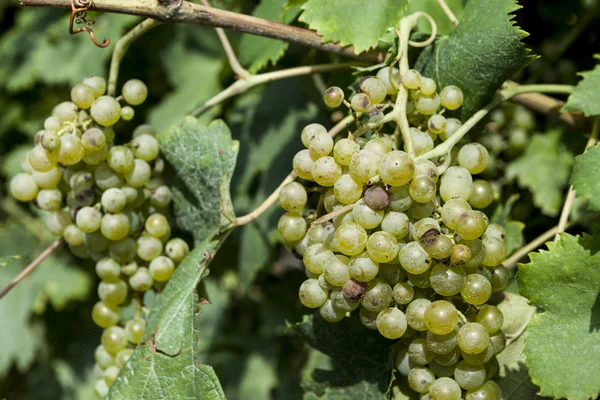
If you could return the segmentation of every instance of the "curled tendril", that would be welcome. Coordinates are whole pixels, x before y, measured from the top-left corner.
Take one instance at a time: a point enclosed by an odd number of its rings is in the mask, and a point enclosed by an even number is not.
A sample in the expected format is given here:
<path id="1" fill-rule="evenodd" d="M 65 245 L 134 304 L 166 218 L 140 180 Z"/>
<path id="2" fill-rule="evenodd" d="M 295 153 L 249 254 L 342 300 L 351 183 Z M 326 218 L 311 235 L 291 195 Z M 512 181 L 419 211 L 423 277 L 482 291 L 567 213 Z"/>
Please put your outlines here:
<path id="1" fill-rule="evenodd" d="M 418 12 L 420 13 L 417 13 L 419 18 L 424 18 L 428 20 L 431 25 L 431 29 L 432 31 L 430 36 L 427 40 L 420 42 L 410 41 L 409 39 L 408 43 L 410 46 L 417 47 L 425 47 L 432 43 L 435 39 L 437 34 L 437 26 L 434 19 L 428 14 L 423 12 Z"/>
<path id="2" fill-rule="evenodd" d="M 91 19 L 87 19 L 87 15 L 86 11 L 91 7 L 92 0 L 70 0 L 72 11 L 69 24 L 69 33 L 73 35 L 84 31 L 89 33 L 91 39 L 96 46 L 104 48 L 110 44 L 110 40 L 106 37 L 102 43 L 98 42 L 92 29 L 88 27 L 74 28 L 74 23 L 81 24 L 91 25 L 95 24 L 95 20 Z"/>

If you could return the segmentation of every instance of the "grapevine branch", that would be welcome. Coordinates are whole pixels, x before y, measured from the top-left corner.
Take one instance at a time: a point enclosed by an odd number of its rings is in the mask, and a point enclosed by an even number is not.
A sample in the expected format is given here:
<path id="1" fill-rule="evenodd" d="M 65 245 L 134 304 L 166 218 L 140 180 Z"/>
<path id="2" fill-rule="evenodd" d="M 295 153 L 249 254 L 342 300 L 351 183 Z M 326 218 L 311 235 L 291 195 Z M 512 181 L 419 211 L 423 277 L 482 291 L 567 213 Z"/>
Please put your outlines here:
<path id="1" fill-rule="evenodd" d="M 179 23 L 189 23 L 224 28 L 280 40 L 329 52 L 351 58 L 376 63 L 384 61 L 386 54 L 380 51 L 373 51 L 356 54 L 352 46 L 343 47 L 334 43 L 323 43 L 323 39 L 316 33 L 310 30 L 271 21 L 251 16 L 205 6 L 186 1 L 180 1 L 176 6 L 170 5 L 163 5 L 155 0 L 95 0 L 89 10 L 94 11 L 101 11 L 141 16 L 164 22 Z M 19 0 L 23 6 L 32 6 L 62 8 L 71 8 L 70 0 Z"/>
<path id="2" fill-rule="evenodd" d="M 64 239 L 61 237 L 55 241 L 49 246 L 34 260 L 13 279 L 0 293 L 0 300 L 7 294 L 19 283 L 38 267 L 47 257 L 63 243 Z"/>
<path id="3" fill-rule="evenodd" d="M 583 114 L 574 112 L 560 112 L 564 102 L 540 93 L 522 93 L 511 98 L 511 101 L 515 103 L 520 104 L 536 112 L 544 115 L 548 117 L 556 119 L 570 127 L 583 132 L 587 131 L 586 126 L 587 128 L 586 120 Z"/>

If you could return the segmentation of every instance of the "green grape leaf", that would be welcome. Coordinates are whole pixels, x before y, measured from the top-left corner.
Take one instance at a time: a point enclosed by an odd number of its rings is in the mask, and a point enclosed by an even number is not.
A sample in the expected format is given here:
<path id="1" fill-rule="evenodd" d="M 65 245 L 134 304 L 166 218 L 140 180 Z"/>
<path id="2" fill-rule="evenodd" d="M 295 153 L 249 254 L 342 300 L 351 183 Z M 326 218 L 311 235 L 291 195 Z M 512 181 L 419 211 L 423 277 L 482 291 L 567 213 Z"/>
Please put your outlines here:
<path id="1" fill-rule="evenodd" d="M 164 156 L 175 169 L 177 178 L 173 187 L 175 216 L 177 224 L 182 230 L 193 233 L 196 243 L 202 242 L 208 237 L 212 237 L 216 226 L 219 232 L 230 226 L 235 217 L 229 194 L 229 184 L 235 165 L 239 143 L 231 139 L 231 134 L 226 124 L 220 120 L 215 120 L 207 126 L 194 117 L 186 117 L 181 125 L 174 126 L 158 136 Z"/>
<path id="2" fill-rule="evenodd" d="M 428 13 L 436 22 L 437 32 L 438 35 L 446 35 L 453 30 L 454 26 L 439 4 L 437 0 L 421 0 L 409 2 L 407 14 L 411 14 L 420 11 Z M 446 3 L 460 22 L 462 18 L 464 12 L 465 4 L 464 0 L 446 0 Z M 431 33 L 431 24 L 423 18 L 418 21 L 418 31 L 429 34 Z"/>
<path id="3" fill-rule="evenodd" d="M 600 181 L 596 172 L 600 170 L 600 145 L 588 148 L 586 152 L 577 156 L 574 163 L 573 170 L 570 181 L 576 192 L 577 197 L 582 197 L 589 200 L 589 208 L 595 211 L 600 211 Z"/>
<path id="4" fill-rule="evenodd" d="M 530 305 L 528 300 L 524 297 L 514 293 L 506 292 L 503 293 L 504 299 L 497 306 L 502 312 L 504 316 L 504 321 L 502 329 L 508 339 L 517 337 L 522 334 L 525 328 L 530 321 L 532 317 L 536 312 L 536 308 Z"/>
<path id="5" fill-rule="evenodd" d="M 525 227 L 525 223 L 518 221 L 507 221 L 504 225 L 506 232 L 506 241 L 507 255 L 511 254 L 516 250 L 523 246 L 524 240 L 523 231 Z"/>
<path id="6" fill-rule="evenodd" d="M 240 382 L 240 389 L 241 397 L 245 399 L 262 400 L 271 400 L 271 392 L 277 385 L 277 373 L 272 362 L 266 358 L 263 354 L 257 353 L 253 353 L 247 358 L 245 369 Z"/>
<path id="7" fill-rule="evenodd" d="M 251 73 L 255 73 L 266 67 L 270 64 L 275 65 L 280 58 L 284 55 L 289 45 L 287 42 L 248 34 L 243 34 L 240 40 L 238 56 L 241 63 L 246 66 Z M 281 23 L 290 24 L 299 14 L 300 8 L 297 6 L 284 13 L 284 7 L 288 0 L 262 0 L 252 13 L 253 16 Z"/>
<path id="8" fill-rule="evenodd" d="M 338 42 L 343 46 L 352 45 L 357 54 L 375 47 L 388 28 L 397 26 L 405 11 L 409 0 L 340 0 L 333 2 L 329 0 L 308 0 L 302 7 L 303 11 L 299 19 L 309 25 L 310 29 L 315 30 L 322 36 L 324 42 Z"/>
<path id="9" fill-rule="evenodd" d="M 563 111 L 571 111 L 582 112 L 586 117 L 596 115 L 600 115 L 600 100 L 598 97 L 598 93 L 600 90 L 600 63 L 593 70 L 584 72 L 579 74 L 582 78 L 574 88 L 562 110 Z M 596 54 L 595 58 L 600 59 L 600 54 Z"/>
<path id="10" fill-rule="evenodd" d="M 351 317 L 336 323 L 328 323 L 316 314 L 306 315 L 301 322 L 292 326 L 295 331 L 311 346 L 330 357 L 328 368 L 318 365 L 311 371 L 306 370 L 302 384 L 305 390 L 305 398 L 334 399 L 382 399 L 387 392 L 391 378 L 391 346 L 393 342 L 382 337 L 378 332 L 366 329 L 359 321 L 357 313 L 353 313 Z"/>
<path id="11" fill-rule="evenodd" d="M 561 131 L 554 130 L 543 134 L 534 134 L 523 154 L 507 167 L 506 172 L 508 179 L 516 178 L 519 186 L 527 188 L 532 192 L 534 204 L 545 214 L 551 216 L 556 216 L 559 212 L 562 205 L 563 190 L 567 184 L 573 159 L 572 154 L 561 141 Z"/>
<path id="12" fill-rule="evenodd" d="M 426 47 L 419 56 L 415 65 L 425 76 L 435 79 L 440 88 L 447 85 L 458 85 L 464 92 L 464 103 L 460 110 L 460 119 L 465 120 L 488 102 L 503 82 L 529 63 L 533 58 L 529 55 L 529 51 L 521 41 L 528 34 L 515 26 L 513 12 L 521 7 L 513 0 L 470 0 L 466 5 L 459 24 L 446 36 L 440 37 L 433 45 Z"/>
<path id="13" fill-rule="evenodd" d="M 193 117 L 186 117 L 181 125 L 172 127 L 158 137 L 166 159 L 174 166 L 178 180 L 174 188 L 174 200 L 177 219 L 181 226 L 194 234 L 196 239 L 196 247 L 178 267 L 162 293 L 158 297 L 148 317 L 145 335 L 129 361 L 124 366 L 109 392 L 109 399 L 146 399 L 150 398 L 171 399 L 226 399 L 219 381 L 211 366 L 200 361 L 198 351 L 203 327 L 198 325 L 199 298 L 197 292 L 197 286 L 208 273 L 208 266 L 230 231 L 231 225 L 228 221 L 234 218 L 229 192 L 230 180 L 234 169 L 238 146 L 224 122 L 217 120 L 206 126 Z M 209 332 L 214 331 L 214 326 L 208 326 Z M 211 307 L 203 303 L 202 307 Z"/>
<path id="14" fill-rule="evenodd" d="M 549 250 L 529 254 L 530 263 L 518 265 L 519 271 L 517 277 L 521 293 L 530 300 L 531 304 L 544 310 L 533 317 L 527 328 L 528 335 L 524 351 L 527 358 L 527 366 L 533 382 L 541 387 L 540 395 L 558 398 L 581 399 L 596 398 L 600 392 L 600 345 L 600 268 L 600 230 L 596 227 L 593 235 L 575 236 L 563 233 L 559 241 L 546 243 Z"/>
<path id="15" fill-rule="evenodd" d="M 21 257 L 18 255 L 12 255 L 10 256 L 0 256 L 0 267 L 6 267 L 10 262 L 14 260 L 17 260 Z"/>
<path id="16" fill-rule="evenodd" d="M 529 400 L 538 398 L 539 387 L 532 383 L 526 367 L 526 357 L 523 352 L 527 336 L 527 332 L 519 336 L 516 340 L 509 342 L 504 350 L 496 356 L 499 367 L 499 372 L 498 376 L 495 380 L 502 390 L 502 398 L 505 400 Z"/>

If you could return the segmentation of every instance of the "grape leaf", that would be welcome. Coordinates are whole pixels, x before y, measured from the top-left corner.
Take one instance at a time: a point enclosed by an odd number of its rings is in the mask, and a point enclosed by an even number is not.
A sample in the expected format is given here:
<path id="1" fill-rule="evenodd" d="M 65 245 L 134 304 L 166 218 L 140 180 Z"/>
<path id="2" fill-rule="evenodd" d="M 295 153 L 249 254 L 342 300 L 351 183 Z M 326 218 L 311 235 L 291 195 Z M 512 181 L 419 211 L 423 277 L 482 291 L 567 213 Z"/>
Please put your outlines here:
<path id="1" fill-rule="evenodd" d="M 530 300 L 531 304 L 544 309 L 533 317 L 527 328 L 528 335 L 525 345 L 524 353 L 527 357 L 527 365 L 532 381 L 541 387 L 540 395 L 558 398 L 581 399 L 596 398 L 600 392 L 600 345 L 600 302 L 599 298 L 600 284 L 600 231 L 595 227 L 593 236 L 574 236 L 562 233 L 558 242 L 547 242 L 548 250 L 529 254 L 531 263 L 518 265 L 519 271 L 517 277 L 521 293 Z"/>
<path id="2" fill-rule="evenodd" d="M 522 246 L 524 241 L 523 230 L 525 227 L 525 223 L 518 221 L 507 221 L 504 225 L 506 232 L 506 241 L 507 255 L 511 254 Z"/>
<path id="3" fill-rule="evenodd" d="M 523 352 L 527 334 L 520 335 L 515 341 L 509 343 L 503 351 L 497 355 L 497 359 L 499 367 L 499 376 L 495 379 L 502 391 L 502 398 L 505 400 L 528 400 L 538 398 L 537 394 L 540 388 L 533 384 L 526 367 L 526 357 Z"/>
<path id="4" fill-rule="evenodd" d="M 248 34 L 242 34 L 240 41 L 238 56 L 241 63 L 246 66 L 251 73 L 256 73 L 270 64 L 275 65 L 279 59 L 283 56 L 289 45 L 287 42 Z M 299 7 L 294 7 L 287 12 L 283 13 L 287 0 L 262 0 L 252 13 L 253 16 L 281 23 L 289 24 L 296 18 L 300 11 Z"/>
<path id="5" fill-rule="evenodd" d="M 343 46 L 350 45 L 354 46 L 354 50 L 357 54 L 375 47 L 388 28 L 397 26 L 407 7 L 408 0 L 340 0 L 336 1 L 324 0 L 308 0 L 302 7 L 303 11 L 299 19 L 309 25 L 310 29 L 315 30 L 322 36 L 324 42 L 339 42 Z"/>
<path id="6" fill-rule="evenodd" d="M 600 170 L 600 145 L 588 148 L 586 152 L 577 156 L 575 160 L 571 177 L 571 182 L 576 192 L 577 197 L 581 197 L 589 199 L 589 208 L 595 211 L 600 211 L 600 181 L 598 178 L 597 171 Z"/>
<path id="7" fill-rule="evenodd" d="M 517 179 L 519 186 L 527 188 L 532 192 L 534 204 L 545 214 L 551 216 L 556 216 L 560 210 L 562 204 L 563 190 L 567 183 L 573 159 L 572 155 L 561 141 L 561 131 L 554 130 L 543 134 L 535 134 L 528 144 L 524 153 L 507 167 L 506 172 L 508 179 Z"/>
<path id="8" fill-rule="evenodd" d="M 229 194 L 229 184 L 235 164 L 239 143 L 231 139 L 231 134 L 226 124 L 220 120 L 215 120 L 207 126 L 202 124 L 197 118 L 186 117 L 180 126 L 173 126 L 158 137 L 163 153 L 175 170 L 177 179 L 173 187 L 175 216 L 179 228 L 194 235 L 197 244 L 214 234 L 215 226 L 221 231 L 230 226 L 235 217 Z"/>
<path id="9" fill-rule="evenodd" d="M 593 70 L 585 72 L 579 74 L 582 78 L 574 88 L 562 110 L 563 111 L 570 111 L 583 112 L 585 116 L 600 115 L 600 99 L 598 99 L 598 93 L 600 90 L 600 63 Z M 600 59 L 600 54 L 596 54 L 595 58 Z"/>
<path id="10" fill-rule="evenodd" d="M 275 369 L 272 362 L 266 358 L 263 354 L 257 353 L 253 353 L 247 359 L 244 373 L 240 382 L 240 392 L 245 399 L 262 400 L 271 400 L 271 391 L 277 386 L 277 377 Z"/>
<path id="11" fill-rule="evenodd" d="M 447 36 L 441 37 L 432 45 L 423 50 L 414 66 L 426 76 L 435 79 L 439 87 L 450 85 L 457 85 L 463 90 L 465 99 L 460 111 L 461 120 L 465 120 L 489 101 L 503 82 L 529 63 L 533 58 L 528 54 L 528 50 L 521 41 L 528 34 L 514 25 L 512 13 L 521 7 L 513 0 L 470 0 L 466 5 L 459 24 Z"/>
<path id="12" fill-rule="evenodd" d="M 208 265 L 229 233 L 231 225 L 223 222 L 234 218 L 229 192 L 230 179 L 234 168 L 238 145 L 231 137 L 229 130 L 221 120 L 213 121 L 209 126 L 202 125 L 196 118 L 187 117 L 180 126 L 174 126 L 158 137 L 167 160 L 173 165 L 180 180 L 173 191 L 177 219 L 184 228 L 194 233 L 196 240 L 195 248 L 180 265 L 159 296 L 148 317 L 145 335 L 129 361 L 124 366 L 109 392 L 109 399 L 145 399 L 149 398 L 172 399 L 190 398 L 197 399 L 225 399 L 224 394 L 218 379 L 212 368 L 202 363 L 198 356 L 199 335 L 197 317 L 199 301 L 196 289 L 199 283 L 208 273 Z"/>
<path id="13" fill-rule="evenodd" d="M 502 312 L 504 316 L 504 321 L 502 329 L 508 339 L 520 336 L 536 311 L 536 308 L 530 305 L 528 300 L 524 297 L 514 293 L 505 292 L 501 294 L 505 297 L 497 306 Z"/>
<path id="14" fill-rule="evenodd" d="M 305 390 L 305 398 L 311 398 L 328 399 L 382 399 L 387 392 L 391 378 L 391 346 L 393 342 L 382 337 L 378 332 L 369 330 L 362 325 L 358 319 L 357 313 L 353 313 L 351 317 L 334 324 L 326 322 L 318 314 L 306 315 L 301 322 L 292 326 L 295 331 L 311 346 L 330 357 L 331 368 L 324 368 L 316 366 L 312 372 L 306 370 L 302 385 Z"/>

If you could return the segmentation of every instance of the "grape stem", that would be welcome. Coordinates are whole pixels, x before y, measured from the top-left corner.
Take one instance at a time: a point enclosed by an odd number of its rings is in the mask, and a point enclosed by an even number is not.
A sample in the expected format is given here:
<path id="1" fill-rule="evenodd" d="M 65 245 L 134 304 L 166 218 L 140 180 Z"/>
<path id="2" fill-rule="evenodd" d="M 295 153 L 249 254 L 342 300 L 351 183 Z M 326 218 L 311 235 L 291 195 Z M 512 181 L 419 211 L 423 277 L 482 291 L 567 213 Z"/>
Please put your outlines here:
<path id="1" fill-rule="evenodd" d="M 437 3 L 454 26 L 458 25 L 459 23 L 458 19 L 457 18 L 453 12 L 444 0 L 437 0 Z"/>
<path id="2" fill-rule="evenodd" d="M 160 22 L 156 20 L 148 18 L 137 25 L 133 28 L 117 42 L 113 51 L 110 67 L 108 81 L 108 95 L 115 97 L 116 92 L 120 67 L 121 62 L 130 46 L 134 41 L 154 27 L 160 24 Z"/>
<path id="3" fill-rule="evenodd" d="M 19 283 L 38 267 L 47 257 L 63 243 L 64 239 L 62 237 L 54 241 L 50 246 L 49 246 L 34 260 L 13 279 L 0 293 L 0 300 L 7 294 Z"/>
<path id="4" fill-rule="evenodd" d="M 557 230 L 555 237 L 555 241 L 560 240 L 560 233 L 564 232 L 566 228 L 570 214 L 576 195 L 573 185 L 570 185 L 566 198 L 565 202 L 562 209 Z M 591 135 L 587 142 L 583 153 L 585 153 L 589 147 L 594 146 L 598 141 L 598 137 L 600 133 L 600 117 L 595 117 Z"/>
<path id="5" fill-rule="evenodd" d="M 263 201 L 255 210 L 241 217 L 237 217 L 234 222 L 234 226 L 242 226 L 256 219 L 277 202 L 281 190 L 285 185 L 294 181 L 297 175 L 292 171 L 271 194 L 268 198 Z M 334 137 L 344 129 L 354 120 L 354 116 L 350 115 L 339 121 L 329 132 L 330 136 Z"/>
<path id="6" fill-rule="evenodd" d="M 314 226 L 321 224 L 330 220 L 336 217 L 352 210 L 352 209 L 356 203 L 357 202 L 349 204 L 348 204 L 333 211 L 327 214 L 322 216 L 313 222 L 311 223 L 311 227 Z"/>

